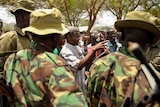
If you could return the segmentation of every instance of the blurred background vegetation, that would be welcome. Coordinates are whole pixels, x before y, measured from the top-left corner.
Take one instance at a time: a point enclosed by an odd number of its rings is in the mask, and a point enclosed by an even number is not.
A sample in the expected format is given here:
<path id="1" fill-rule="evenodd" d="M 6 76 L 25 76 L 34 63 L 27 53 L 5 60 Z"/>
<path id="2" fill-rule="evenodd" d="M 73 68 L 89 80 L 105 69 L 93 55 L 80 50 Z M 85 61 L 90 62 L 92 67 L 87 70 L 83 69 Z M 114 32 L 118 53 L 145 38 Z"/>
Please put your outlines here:
<path id="1" fill-rule="evenodd" d="M 136 11 L 141 10 L 146 11 L 151 13 L 155 16 L 160 17 L 160 0 L 32 0 L 36 2 L 36 5 L 37 9 L 44 8 L 51 8 L 55 7 L 61 10 L 63 15 L 64 15 L 63 20 L 65 23 L 66 24 L 70 26 L 78 26 L 76 27 L 83 26 L 88 26 L 87 33 L 89 33 L 94 25 L 97 18 L 97 15 L 100 15 L 102 11 L 110 11 L 116 18 L 116 20 L 119 20 L 125 18 L 126 13 L 130 12 L 131 11 Z M 7 6 L 11 7 L 15 5 L 17 1 L 18 0 L 1 0 L 0 3 L 1 6 Z"/>

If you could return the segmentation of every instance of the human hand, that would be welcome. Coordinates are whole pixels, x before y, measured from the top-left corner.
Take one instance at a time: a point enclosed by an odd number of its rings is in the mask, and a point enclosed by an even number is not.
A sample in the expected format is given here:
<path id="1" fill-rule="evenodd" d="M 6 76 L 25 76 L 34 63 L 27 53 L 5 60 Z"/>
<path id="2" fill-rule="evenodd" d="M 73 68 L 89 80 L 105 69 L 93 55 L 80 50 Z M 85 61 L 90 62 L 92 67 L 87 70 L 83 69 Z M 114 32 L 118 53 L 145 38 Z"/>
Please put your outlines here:
<path id="1" fill-rule="evenodd" d="M 106 43 L 109 41 L 107 40 L 97 43 L 94 47 L 94 50 L 97 50 L 101 48 L 105 48 L 106 47 Z"/>

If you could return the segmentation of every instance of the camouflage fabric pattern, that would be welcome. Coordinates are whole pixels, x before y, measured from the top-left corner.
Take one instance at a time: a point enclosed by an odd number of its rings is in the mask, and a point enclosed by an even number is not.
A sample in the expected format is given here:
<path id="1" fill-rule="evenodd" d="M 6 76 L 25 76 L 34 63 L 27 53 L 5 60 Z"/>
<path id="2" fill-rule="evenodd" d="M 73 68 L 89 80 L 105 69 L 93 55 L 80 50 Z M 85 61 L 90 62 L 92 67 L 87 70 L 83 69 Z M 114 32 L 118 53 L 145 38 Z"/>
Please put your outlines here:
<path id="1" fill-rule="evenodd" d="M 149 83 L 147 79 L 141 69 L 140 63 L 139 61 L 135 59 L 118 52 L 115 52 L 101 58 L 95 61 L 91 67 L 89 71 L 90 73 L 88 81 L 88 90 L 90 97 L 90 101 L 91 107 L 124 107 L 124 106 L 128 107 L 132 107 L 136 106 L 139 101 L 146 95 L 148 95 L 151 90 Z M 129 98 L 129 102 L 130 104 L 126 106 L 127 105 L 124 105 Z M 147 106 L 149 105 L 151 104 L 147 104 Z"/>
<path id="2" fill-rule="evenodd" d="M 150 62 L 152 63 L 156 70 L 160 72 L 160 53 L 151 61 Z"/>
<path id="3" fill-rule="evenodd" d="M 43 107 L 74 107 L 87 107 L 87 104 L 84 96 L 78 85 L 76 84 L 73 76 L 69 67 L 67 66 L 65 61 L 60 57 L 52 53 L 46 52 L 40 54 L 33 58 L 32 57 L 32 51 L 29 49 L 25 49 L 27 50 L 22 50 L 15 54 L 11 54 L 8 58 L 6 62 L 4 67 L 6 75 L 6 80 L 9 85 L 10 83 L 12 87 L 15 95 L 14 94 L 15 106 L 18 107 Z"/>

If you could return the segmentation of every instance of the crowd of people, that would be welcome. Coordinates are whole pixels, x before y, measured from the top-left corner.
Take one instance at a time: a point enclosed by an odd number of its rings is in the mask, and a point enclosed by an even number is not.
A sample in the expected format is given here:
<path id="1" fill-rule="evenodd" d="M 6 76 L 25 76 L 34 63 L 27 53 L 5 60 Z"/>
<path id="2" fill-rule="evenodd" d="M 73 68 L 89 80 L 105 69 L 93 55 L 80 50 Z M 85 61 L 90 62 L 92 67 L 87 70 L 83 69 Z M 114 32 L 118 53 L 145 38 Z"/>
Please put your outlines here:
<path id="1" fill-rule="evenodd" d="M 9 31 L 0 35 L 0 107 L 159 107 L 160 105 L 160 59 L 160 19 L 147 12 L 141 11 L 132 11 L 127 14 L 124 20 L 117 20 L 114 25 L 114 28 L 106 29 L 106 32 L 102 31 L 88 33 L 79 31 L 78 27 L 65 25 L 62 21 L 62 13 L 58 8 L 46 9 L 36 9 L 35 2 L 28 0 L 18 0 L 16 6 L 10 11 L 16 17 L 16 24 L 13 31 Z M 0 19 L 0 32 L 4 23 Z"/>

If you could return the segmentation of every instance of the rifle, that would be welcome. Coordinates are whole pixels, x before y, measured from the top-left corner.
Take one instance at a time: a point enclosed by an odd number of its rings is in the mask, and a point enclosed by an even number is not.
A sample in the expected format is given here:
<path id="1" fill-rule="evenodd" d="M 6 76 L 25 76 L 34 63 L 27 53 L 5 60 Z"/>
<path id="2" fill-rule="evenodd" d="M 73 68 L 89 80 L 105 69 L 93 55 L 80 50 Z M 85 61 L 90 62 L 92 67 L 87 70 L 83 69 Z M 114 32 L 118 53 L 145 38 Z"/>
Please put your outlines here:
<path id="1" fill-rule="evenodd" d="M 128 49 L 130 52 L 132 54 L 138 59 L 141 61 L 141 65 L 142 69 L 150 84 L 152 90 L 151 91 L 150 95 L 148 96 L 146 96 L 141 100 L 139 102 L 136 106 L 137 107 L 145 107 L 146 104 L 151 103 L 151 105 L 154 105 L 155 101 L 156 102 L 160 103 L 160 78 L 156 75 L 155 68 L 154 70 L 152 65 L 152 68 L 148 63 L 147 58 L 146 60 L 145 54 L 141 47 L 136 43 L 132 43 L 132 47 L 131 45 Z"/>

